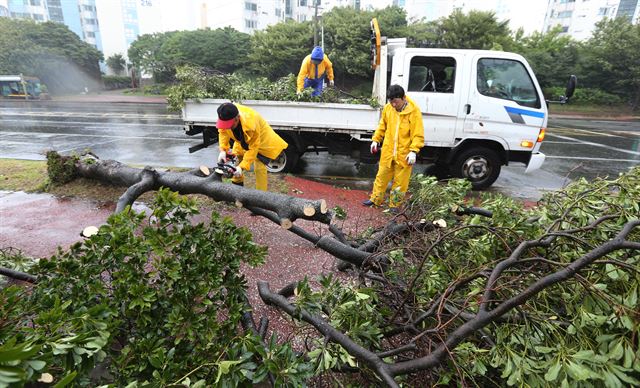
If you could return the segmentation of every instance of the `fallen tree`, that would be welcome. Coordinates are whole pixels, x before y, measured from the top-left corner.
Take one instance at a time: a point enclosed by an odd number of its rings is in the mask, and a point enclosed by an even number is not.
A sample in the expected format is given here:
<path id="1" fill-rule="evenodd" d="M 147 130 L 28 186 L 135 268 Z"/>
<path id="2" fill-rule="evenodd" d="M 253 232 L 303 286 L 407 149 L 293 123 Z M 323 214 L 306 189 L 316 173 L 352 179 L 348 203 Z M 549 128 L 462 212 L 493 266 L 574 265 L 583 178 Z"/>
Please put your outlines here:
<path id="1" fill-rule="evenodd" d="M 639 330 L 640 248 L 640 167 L 614 180 L 579 181 L 559 192 L 546 195 L 536 208 L 526 209 L 511 199 L 487 194 L 468 200 L 469 183 L 456 179 L 444 185 L 421 175 L 412 180 L 412 197 L 390 224 L 367 237 L 351 241 L 335 224 L 325 202 L 245 189 L 220 182 L 198 170 L 179 173 L 134 168 L 88 156 L 67 163 L 77 175 L 128 187 L 118 202 L 115 216 L 97 234 L 54 261 L 43 261 L 32 271 L 38 282 L 33 298 L 63 302 L 83 298 L 82 308 L 65 306 L 70 315 L 93 310 L 110 296 L 134 308 L 122 316 L 116 304 L 103 308 L 129 325 L 112 327 L 89 346 L 83 342 L 79 365 L 104 352 L 99 360 L 123 370 L 122 350 L 126 348 L 130 371 L 114 378 L 119 382 L 152 380 L 189 386 L 193 381 L 232 385 L 244 382 L 298 385 L 314 374 L 341 372 L 393 386 L 476 382 L 479 386 L 497 383 L 539 385 L 637 385 L 640 372 Z M 256 265 L 261 260 L 248 235 L 214 218 L 210 227 L 189 224 L 188 219 L 195 211 L 193 205 L 162 189 L 154 213 L 156 225 L 136 237 L 143 216 L 130 214 L 129 207 L 143 192 L 164 188 L 183 194 L 198 193 L 245 208 L 280 225 L 349 264 L 349 281 L 327 274 L 315 282 L 305 278 L 274 292 L 266 281 L 257 285 L 263 302 L 316 329 L 304 338 L 305 348 L 296 350 L 274 340 L 265 342 L 268 322 L 262 318 L 257 326 L 248 309 L 238 258 L 224 256 L 229 244 Z M 227 347 L 205 350 L 194 344 L 180 348 L 181 344 L 206 340 L 189 332 L 191 325 L 218 327 L 227 314 L 231 318 L 216 334 Z M 197 291 L 178 301 L 168 290 L 182 282 L 195 282 Z M 320 236 L 294 223 L 299 219 L 322 222 L 332 234 Z M 152 347 L 141 339 L 126 342 L 127 332 L 142 333 L 148 330 L 160 334 Z M 197 349 L 193 362 L 182 362 L 164 355 L 186 354 Z M 70 285 L 69 278 L 82 273 L 79 261 L 94 271 Z M 199 318 L 201 309 L 208 309 L 207 299 L 219 308 Z M 182 310 L 163 310 L 157 306 L 189 306 Z M 135 283 L 144 289 L 132 293 L 126 289 Z M 239 325 L 245 328 L 244 337 L 233 334 Z M 85 297 L 97 293 L 97 303 Z M 162 330 L 150 325 L 156 319 Z M 134 318 L 135 312 L 148 320 Z"/>

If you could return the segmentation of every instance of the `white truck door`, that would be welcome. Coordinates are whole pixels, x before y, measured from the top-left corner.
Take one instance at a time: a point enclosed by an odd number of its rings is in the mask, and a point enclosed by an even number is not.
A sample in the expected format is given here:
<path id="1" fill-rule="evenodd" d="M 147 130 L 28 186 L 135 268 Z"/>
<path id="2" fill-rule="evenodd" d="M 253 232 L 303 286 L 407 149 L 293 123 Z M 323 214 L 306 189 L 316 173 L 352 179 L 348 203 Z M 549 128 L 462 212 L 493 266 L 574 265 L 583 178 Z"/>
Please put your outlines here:
<path id="1" fill-rule="evenodd" d="M 464 65 L 464 57 L 461 53 L 447 52 L 440 52 L 428 53 L 417 51 L 406 51 L 404 62 L 404 74 L 408 74 L 404 85 L 408 95 L 419 105 L 423 114 L 425 134 L 425 142 L 430 146 L 452 146 L 456 132 L 462 127 L 464 118 L 461 105 L 467 89 L 465 85 L 468 72 L 463 71 Z"/>
<path id="2" fill-rule="evenodd" d="M 469 113 L 465 118 L 463 130 L 465 137 L 474 137 L 499 141 L 507 151 L 532 151 L 541 128 L 546 125 L 546 106 L 541 96 L 541 92 L 530 68 L 524 59 L 518 56 L 507 56 L 500 52 L 495 53 L 484 53 L 474 55 L 472 62 L 470 89 L 467 102 Z"/>

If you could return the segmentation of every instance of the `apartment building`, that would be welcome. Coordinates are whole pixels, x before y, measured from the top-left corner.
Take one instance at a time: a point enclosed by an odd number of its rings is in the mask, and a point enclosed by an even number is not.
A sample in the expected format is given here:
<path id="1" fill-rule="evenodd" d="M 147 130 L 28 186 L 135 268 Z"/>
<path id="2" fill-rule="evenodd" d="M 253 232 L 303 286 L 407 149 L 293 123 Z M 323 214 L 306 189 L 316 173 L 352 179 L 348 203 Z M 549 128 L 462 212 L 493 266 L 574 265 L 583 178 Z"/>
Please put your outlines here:
<path id="1" fill-rule="evenodd" d="M 563 33 L 572 37 L 577 40 L 586 40 L 590 38 L 595 28 L 596 23 L 606 18 L 624 17 L 637 24 L 640 10 L 640 0 L 550 0 L 545 20 L 544 32 L 549 31 L 552 27 L 560 26 Z"/>
<path id="2" fill-rule="evenodd" d="M 0 16 L 5 16 L 18 19 L 29 19 L 39 22 L 51 21 L 64 24 L 84 41 L 94 46 L 100 51 L 102 48 L 100 30 L 96 13 L 95 0 L 5 0 L 0 3 Z"/>

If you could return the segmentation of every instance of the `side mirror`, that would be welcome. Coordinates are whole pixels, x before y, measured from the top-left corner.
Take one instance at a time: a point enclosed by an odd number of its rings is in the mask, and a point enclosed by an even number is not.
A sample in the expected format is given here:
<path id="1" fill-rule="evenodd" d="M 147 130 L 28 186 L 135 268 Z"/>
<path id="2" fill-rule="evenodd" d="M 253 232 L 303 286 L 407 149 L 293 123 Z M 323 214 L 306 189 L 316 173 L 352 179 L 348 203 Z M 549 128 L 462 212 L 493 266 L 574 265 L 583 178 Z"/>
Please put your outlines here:
<path id="1" fill-rule="evenodd" d="M 577 85 L 577 78 L 575 75 L 571 75 L 569 78 L 565 92 L 565 95 L 561 96 L 559 100 L 557 101 L 550 100 L 546 100 L 547 106 L 551 103 L 556 103 L 563 104 L 567 103 L 569 99 L 573 96 L 575 89 Z"/>
<path id="2" fill-rule="evenodd" d="M 567 84 L 567 86 L 565 92 L 565 96 L 566 100 L 567 100 L 573 96 L 575 89 L 577 85 L 577 78 L 575 75 L 571 75 Z"/>

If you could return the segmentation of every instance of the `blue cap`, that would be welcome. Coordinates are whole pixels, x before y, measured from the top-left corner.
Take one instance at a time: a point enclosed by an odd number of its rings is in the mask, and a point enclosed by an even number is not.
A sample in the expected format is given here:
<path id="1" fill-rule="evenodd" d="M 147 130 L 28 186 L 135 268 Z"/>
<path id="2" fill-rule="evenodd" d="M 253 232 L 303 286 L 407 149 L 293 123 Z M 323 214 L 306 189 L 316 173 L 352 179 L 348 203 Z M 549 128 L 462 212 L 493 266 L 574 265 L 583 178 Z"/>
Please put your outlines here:
<path id="1" fill-rule="evenodd" d="M 316 46 L 312 51 L 311 55 L 311 59 L 314 60 L 322 61 L 324 58 L 324 54 L 322 49 L 320 46 Z"/>

